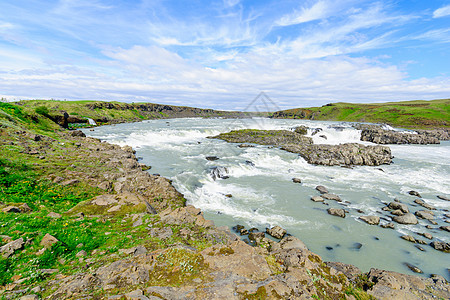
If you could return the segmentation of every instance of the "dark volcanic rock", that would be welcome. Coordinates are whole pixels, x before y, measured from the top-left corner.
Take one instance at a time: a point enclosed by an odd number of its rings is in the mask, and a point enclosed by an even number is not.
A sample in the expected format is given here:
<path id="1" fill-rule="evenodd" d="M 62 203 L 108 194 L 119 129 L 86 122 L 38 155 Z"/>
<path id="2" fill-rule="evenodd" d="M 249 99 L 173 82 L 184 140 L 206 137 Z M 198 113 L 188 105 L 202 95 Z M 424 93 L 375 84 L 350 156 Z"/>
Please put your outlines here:
<path id="1" fill-rule="evenodd" d="M 442 195 L 439 195 L 436 197 L 442 200 L 450 201 L 450 198 Z"/>
<path id="2" fill-rule="evenodd" d="M 299 126 L 294 129 L 294 132 L 302 135 L 306 135 L 307 133 L 308 127 L 307 127 L 303 125 L 301 126 Z"/>
<path id="3" fill-rule="evenodd" d="M 292 178 L 292 181 L 295 183 L 301 183 L 302 182 L 300 178 Z"/>
<path id="4" fill-rule="evenodd" d="M 409 190 L 408 194 L 414 196 L 421 198 L 423 197 L 416 191 L 412 191 L 414 190 L 410 191 Z"/>
<path id="5" fill-rule="evenodd" d="M 206 156 L 206 160 L 210 161 L 214 161 L 220 159 L 216 156 Z"/>

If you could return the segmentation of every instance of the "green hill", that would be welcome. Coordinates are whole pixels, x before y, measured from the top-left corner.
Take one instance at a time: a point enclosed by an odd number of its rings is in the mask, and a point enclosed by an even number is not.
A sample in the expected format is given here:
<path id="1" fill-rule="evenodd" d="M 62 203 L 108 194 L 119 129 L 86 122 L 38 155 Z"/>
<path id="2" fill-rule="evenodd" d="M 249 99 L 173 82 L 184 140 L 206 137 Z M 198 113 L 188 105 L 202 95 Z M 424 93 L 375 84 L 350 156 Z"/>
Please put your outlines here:
<path id="1" fill-rule="evenodd" d="M 288 118 L 317 120 L 340 121 L 380 123 L 385 123 L 395 127 L 416 128 L 437 128 L 450 127 L 450 99 L 441 99 L 443 100 L 421 101 L 411 101 L 380 103 L 366 104 L 338 103 L 328 104 L 321 107 L 303 108 L 292 109 L 280 111 L 273 113 L 272 118 Z"/>

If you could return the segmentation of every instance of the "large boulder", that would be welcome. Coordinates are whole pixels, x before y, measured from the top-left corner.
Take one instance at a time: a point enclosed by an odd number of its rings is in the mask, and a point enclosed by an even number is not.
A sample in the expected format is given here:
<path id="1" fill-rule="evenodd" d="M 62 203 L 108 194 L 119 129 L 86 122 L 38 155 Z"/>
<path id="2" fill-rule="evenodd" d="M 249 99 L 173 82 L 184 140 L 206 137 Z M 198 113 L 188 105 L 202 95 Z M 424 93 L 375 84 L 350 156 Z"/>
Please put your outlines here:
<path id="1" fill-rule="evenodd" d="M 397 216 L 393 217 L 393 221 L 394 221 L 401 224 L 417 224 L 418 222 L 417 218 L 411 213 L 407 213 L 401 216 Z"/>

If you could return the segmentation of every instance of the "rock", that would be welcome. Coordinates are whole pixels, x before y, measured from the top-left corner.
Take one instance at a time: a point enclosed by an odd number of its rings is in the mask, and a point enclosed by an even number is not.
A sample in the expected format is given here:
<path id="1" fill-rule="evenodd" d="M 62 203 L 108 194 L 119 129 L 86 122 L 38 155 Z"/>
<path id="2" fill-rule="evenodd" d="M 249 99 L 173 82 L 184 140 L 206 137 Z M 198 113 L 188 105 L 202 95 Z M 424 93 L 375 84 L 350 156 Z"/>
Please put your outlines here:
<path id="1" fill-rule="evenodd" d="M 384 130 L 378 126 L 374 126 L 370 127 L 367 126 L 366 128 L 362 129 L 361 136 L 360 140 L 372 142 L 378 144 L 439 144 L 439 140 L 435 137 L 424 134 L 407 133 L 390 130 Z"/>
<path id="2" fill-rule="evenodd" d="M 85 257 L 87 254 L 87 252 L 83 250 L 79 251 L 76 255 L 76 257 Z"/>
<path id="3" fill-rule="evenodd" d="M 324 199 L 322 197 L 318 196 L 312 196 L 311 199 L 312 201 L 317 202 L 324 202 Z"/>
<path id="4" fill-rule="evenodd" d="M 423 273 L 423 271 L 417 267 L 413 265 L 406 262 L 403 264 L 405 265 L 412 271 L 416 273 Z"/>
<path id="5" fill-rule="evenodd" d="M 449 232 L 450 232 L 450 226 L 440 226 L 439 229 Z"/>
<path id="6" fill-rule="evenodd" d="M 433 220 L 434 218 L 434 217 L 430 211 L 419 211 L 415 212 L 415 215 L 420 218 L 423 219 L 429 220 Z"/>
<path id="7" fill-rule="evenodd" d="M 327 136 L 325 135 L 320 135 L 318 136 L 324 139 L 327 140 Z"/>
<path id="8" fill-rule="evenodd" d="M 216 156 L 206 156 L 206 160 L 210 161 L 214 161 L 220 159 Z"/>
<path id="9" fill-rule="evenodd" d="M 442 242 L 438 241 L 434 241 L 430 243 L 431 247 L 432 247 L 437 250 L 440 251 L 448 253 L 450 253 L 450 243 Z"/>
<path id="10" fill-rule="evenodd" d="M 301 183 L 302 182 L 300 178 L 292 178 L 292 181 L 295 183 Z"/>
<path id="11" fill-rule="evenodd" d="M 342 165 L 346 166 L 361 165 L 377 166 L 384 164 L 390 164 L 392 161 L 392 157 L 390 148 L 386 146 L 366 146 L 355 143 L 348 143 L 339 145 L 317 144 L 310 145 L 300 144 L 288 144 L 282 145 L 281 149 L 285 150 L 289 152 L 297 153 L 310 164 L 333 166 Z"/>
<path id="12" fill-rule="evenodd" d="M 391 222 L 390 223 L 379 225 L 383 228 L 395 229 L 395 224 Z"/>
<path id="13" fill-rule="evenodd" d="M 22 249 L 25 243 L 23 238 L 19 238 L 19 239 L 12 241 L 0 247 L 0 252 L 4 258 L 8 258 L 9 256 L 13 255 L 15 251 Z"/>
<path id="14" fill-rule="evenodd" d="M 286 230 L 282 228 L 279 226 L 275 226 L 271 228 L 266 228 L 266 233 L 267 233 L 273 237 L 277 238 L 278 239 L 282 239 L 285 234 L 286 234 Z"/>
<path id="15" fill-rule="evenodd" d="M 217 167 L 213 167 L 210 172 L 210 176 L 211 176 L 213 180 L 220 179 L 226 179 L 230 177 L 226 174 L 228 174 L 228 169 L 225 167 L 219 166 Z"/>
<path id="16" fill-rule="evenodd" d="M 380 217 L 376 216 L 362 216 L 358 218 L 369 224 L 370 225 L 378 225 L 380 221 Z"/>
<path id="17" fill-rule="evenodd" d="M 403 212 L 404 213 L 409 213 L 409 210 L 406 204 L 401 203 L 397 202 L 393 201 L 395 202 L 390 202 L 388 205 L 389 208 L 395 210 L 399 210 Z"/>
<path id="18" fill-rule="evenodd" d="M 436 197 L 442 200 L 450 201 L 450 198 L 442 195 L 439 195 Z"/>
<path id="19" fill-rule="evenodd" d="M 315 189 L 317 190 L 322 194 L 326 194 L 328 193 L 328 189 L 326 187 L 319 185 L 318 187 L 317 185 Z"/>
<path id="20" fill-rule="evenodd" d="M 353 244 L 350 248 L 350 250 L 359 250 L 361 249 L 363 245 L 360 243 L 357 242 Z"/>
<path id="21" fill-rule="evenodd" d="M 405 235 L 401 236 L 401 238 L 407 241 L 414 243 L 416 243 L 416 240 L 410 235 Z"/>
<path id="22" fill-rule="evenodd" d="M 303 125 L 299 126 L 294 129 L 294 132 L 302 135 L 306 135 L 307 133 L 308 127 L 307 127 Z"/>
<path id="23" fill-rule="evenodd" d="M 342 201 L 340 197 L 338 195 L 334 194 L 324 193 L 326 194 L 322 194 L 321 197 L 328 200 L 334 200 L 339 202 Z"/>
<path id="24" fill-rule="evenodd" d="M 407 213 L 401 216 L 397 216 L 393 217 L 393 221 L 394 221 L 401 224 L 417 224 L 418 222 L 417 218 L 412 214 L 411 213 Z"/>
<path id="25" fill-rule="evenodd" d="M 412 190 L 407 193 L 410 195 L 415 196 L 421 198 L 422 198 L 421 195 L 416 191 Z"/>
<path id="26" fill-rule="evenodd" d="M 262 239 L 265 238 L 265 233 L 263 232 L 250 232 L 248 236 L 249 240 L 258 242 Z"/>
<path id="27" fill-rule="evenodd" d="M 76 137 L 86 137 L 86 136 L 82 131 L 78 130 L 71 131 L 71 136 Z"/>
<path id="28" fill-rule="evenodd" d="M 245 163 L 250 166 L 253 167 L 255 167 L 255 165 L 252 161 L 248 160 L 246 160 Z"/>
<path id="29" fill-rule="evenodd" d="M 60 185 L 65 186 L 73 185 L 78 183 L 81 182 L 77 179 L 70 179 L 72 180 L 68 180 L 60 183 Z"/>
<path id="30" fill-rule="evenodd" d="M 22 213 L 27 212 L 31 212 L 32 210 L 28 205 L 27 203 L 24 203 L 20 205 L 19 208 L 20 209 Z"/>
<path id="31" fill-rule="evenodd" d="M 308 249 L 306 245 L 299 239 L 295 237 L 291 236 L 284 236 L 279 242 L 273 245 L 272 250 L 272 251 L 276 252 L 280 249 L 286 250 L 293 249 L 300 249 L 303 251 L 307 251 Z"/>
<path id="32" fill-rule="evenodd" d="M 344 209 L 328 208 L 330 209 L 327 209 L 328 214 L 336 216 L 343 218 L 345 218 L 346 215 Z"/>
<path id="33" fill-rule="evenodd" d="M 418 204 L 430 210 L 434 210 L 436 209 L 432 206 L 426 203 L 422 200 L 417 198 L 417 199 L 414 200 L 414 203 Z"/>
<path id="34" fill-rule="evenodd" d="M 60 241 L 53 236 L 47 233 L 43 238 L 40 243 L 40 245 L 46 247 L 44 248 L 49 248 L 54 244 Z"/>
<path id="35" fill-rule="evenodd" d="M 61 214 L 53 212 L 51 212 L 47 214 L 47 217 L 54 218 L 58 219 L 62 217 Z"/>
<path id="36" fill-rule="evenodd" d="M 237 146 L 240 148 L 245 148 L 256 147 L 254 145 L 248 144 L 241 144 Z"/>
<path id="37" fill-rule="evenodd" d="M 403 214 L 405 213 L 400 210 L 395 210 L 390 213 L 393 215 L 400 216 L 405 215 Z"/>
<path id="38" fill-rule="evenodd" d="M 34 294 L 29 294 L 31 295 L 26 295 L 19 298 L 19 300 L 38 300 L 40 299 L 38 295 Z"/>
<path id="39" fill-rule="evenodd" d="M 425 232 L 426 233 L 417 233 L 425 237 L 426 238 L 431 240 L 432 238 L 433 240 L 433 236 L 429 233 Z"/>
<path id="40" fill-rule="evenodd" d="M 2 212 L 7 213 L 20 213 L 22 212 L 19 207 L 13 206 L 7 206 L 7 207 L 2 209 Z"/>

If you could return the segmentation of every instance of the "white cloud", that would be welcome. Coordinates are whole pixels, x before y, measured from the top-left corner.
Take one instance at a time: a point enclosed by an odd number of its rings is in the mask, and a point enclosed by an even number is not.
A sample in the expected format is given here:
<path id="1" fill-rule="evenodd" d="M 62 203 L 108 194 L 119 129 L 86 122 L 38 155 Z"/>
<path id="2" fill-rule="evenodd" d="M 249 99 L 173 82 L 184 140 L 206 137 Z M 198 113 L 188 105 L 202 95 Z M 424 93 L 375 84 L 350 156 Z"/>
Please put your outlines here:
<path id="1" fill-rule="evenodd" d="M 331 10 L 330 6 L 327 2 L 320 0 L 310 7 L 304 7 L 299 11 L 295 11 L 292 13 L 284 16 L 279 19 L 275 24 L 281 26 L 286 26 L 298 24 L 322 19 L 328 17 Z"/>
<path id="2" fill-rule="evenodd" d="M 450 16 L 450 5 L 448 5 L 443 7 L 442 7 L 438 9 L 433 12 L 433 18 L 438 18 L 448 16 Z"/>

